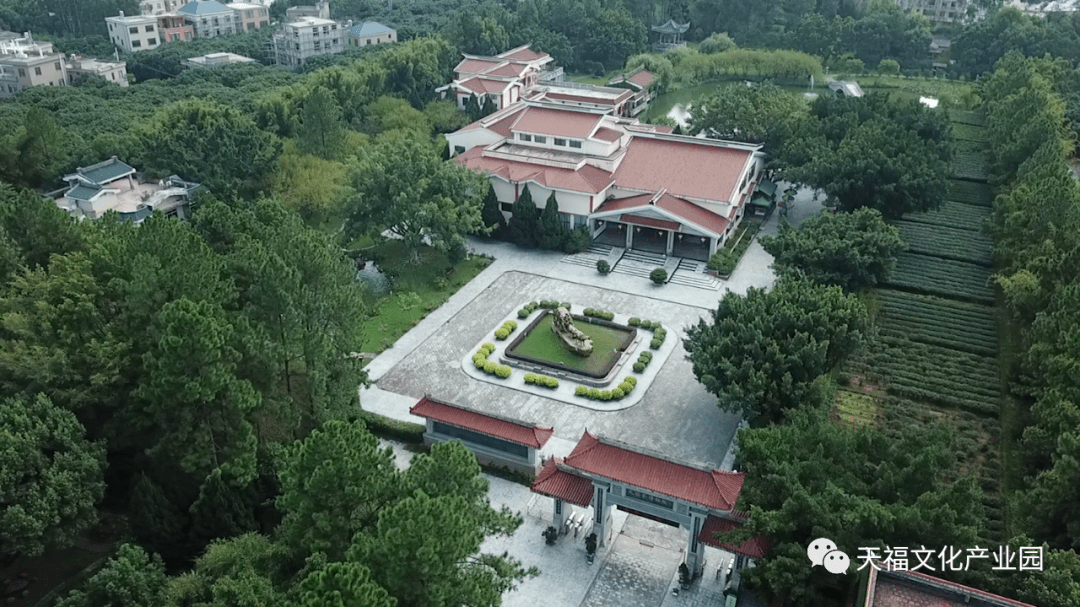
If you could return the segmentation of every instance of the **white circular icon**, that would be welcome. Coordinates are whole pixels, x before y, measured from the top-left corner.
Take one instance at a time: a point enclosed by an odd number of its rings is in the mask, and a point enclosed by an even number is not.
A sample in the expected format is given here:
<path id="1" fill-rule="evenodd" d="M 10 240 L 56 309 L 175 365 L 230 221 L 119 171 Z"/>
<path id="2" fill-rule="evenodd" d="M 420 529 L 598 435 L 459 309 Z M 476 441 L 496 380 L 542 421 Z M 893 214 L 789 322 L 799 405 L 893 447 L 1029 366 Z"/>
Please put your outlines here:
<path id="1" fill-rule="evenodd" d="M 850 560 L 847 554 L 838 550 L 834 550 L 827 553 L 824 557 L 823 565 L 828 572 L 835 574 L 845 573 L 848 569 L 850 565 Z"/>
<path id="2" fill-rule="evenodd" d="M 826 554 L 837 550 L 836 544 L 828 538 L 819 538 L 810 543 L 807 549 L 807 555 L 810 559 L 813 566 L 822 565 Z"/>

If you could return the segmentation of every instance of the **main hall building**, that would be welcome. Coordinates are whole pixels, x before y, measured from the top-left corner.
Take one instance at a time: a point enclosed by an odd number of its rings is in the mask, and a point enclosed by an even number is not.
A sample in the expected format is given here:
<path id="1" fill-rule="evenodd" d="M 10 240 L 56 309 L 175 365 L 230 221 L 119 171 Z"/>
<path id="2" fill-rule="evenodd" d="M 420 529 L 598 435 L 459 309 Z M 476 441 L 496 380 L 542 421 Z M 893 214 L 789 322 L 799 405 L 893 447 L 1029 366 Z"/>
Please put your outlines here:
<path id="1" fill-rule="evenodd" d="M 648 125 L 601 108 L 581 107 L 539 96 L 520 100 L 447 136 L 456 162 L 489 175 L 505 216 L 509 219 L 511 206 L 527 185 L 537 207 L 543 208 L 549 195 L 554 191 L 563 223 L 570 228 L 586 226 L 593 239 L 618 246 L 706 261 L 735 229 L 762 173 L 764 158 L 760 146 L 671 134 L 671 127 Z"/>

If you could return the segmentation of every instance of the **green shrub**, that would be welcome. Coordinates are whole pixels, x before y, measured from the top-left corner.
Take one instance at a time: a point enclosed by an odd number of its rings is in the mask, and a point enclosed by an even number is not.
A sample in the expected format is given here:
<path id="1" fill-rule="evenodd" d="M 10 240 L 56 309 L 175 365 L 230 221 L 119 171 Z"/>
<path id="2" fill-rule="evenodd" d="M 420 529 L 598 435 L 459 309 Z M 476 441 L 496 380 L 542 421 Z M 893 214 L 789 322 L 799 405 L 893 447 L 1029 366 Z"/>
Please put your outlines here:
<path id="1" fill-rule="evenodd" d="M 498 365 L 495 369 L 495 375 L 503 380 L 511 376 L 512 370 L 510 366 L 506 365 Z"/>
<path id="2" fill-rule="evenodd" d="M 526 373 L 524 377 L 524 382 L 527 384 L 535 384 L 537 379 L 537 375 L 530 373 Z"/>
<path id="3" fill-rule="evenodd" d="M 496 348 L 494 344 L 490 343 L 485 343 L 480 347 L 487 349 L 489 353 L 493 352 Z"/>
<path id="4" fill-rule="evenodd" d="M 666 330 L 661 330 L 657 331 L 654 331 L 654 338 L 663 341 L 666 339 Z"/>
<path id="5" fill-rule="evenodd" d="M 605 401 L 610 401 L 612 397 L 612 394 L 610 390 L 602 390 L 604 391 L 600 391 L 600 400 Z"/>
<path id="6" fill-rule="evenodd" d="M 587 394 L 589 398 L 595 400 L 600 398 L 601 393 L 599 389 L 593 388 L 589 388 Z"/>
<path id="7" fill-rule="evenodd" d="M 652 360 L 653 356 L 652 352 L 646 351 L 642 351 L 639 356 L 639 360 L 643 358 L 645 362 L 649 362 Z"/>
<path id="8" fill-rule="evenodd" d="M 508 336 L 510 332 L 504 328 L 501 328 L 495 331 L 495 335 L 496 339 L 500 340 L 505 340 Z"/>
<path id="9" fill-rule="evenodd" d="M 544 377 L 545 386 L 550 389 L 557 389 L 559 384 L 557 379 L 550 377 Z"/>
<path id="10" fill-rule="evenodd" d="M 495 362 L 489 361 L 485 363 L 483 368 L 484 372 L 488 374 L 494 374 L 498 366 Z"/>
<path id="11" fill-rule="evenodd" d="M 603 318 L 608 321 L 612 321 L 614 317 L 614 313 L 608 312 L 604 314 Z"/>
<path id="12" fill-rule="evenodd" d="M 645 370 L 646 366 L 644 363 L 640 362 L 636 362 L 633 364 L 633 368 L 634 372 L 641 373 Z"/>
<path id="13" fill-rule="evenodd" d="M 597 271 L 602 275 L 610 273 L 611 269 L 610 265 L 605 259 L 599 259 L 596 264 Z"/>
<path id="14" fill-rule="evenodd" d="M 722 275 L 730 275 L 735 269 L 739 260 L 739 256 L 729 249 L 725 248 L 721 248 L 710 258 L 707 264 L 707 268 Z"/>
<path id="15" fill-rule="evenodd" d="M 583 311 L 583 315 L 588 317 L 592 317 L 595 313 L 594 309 L 590 308 L 585 308 Z"/>
<path id="16" fill-rule="evenodd" d="M 630 394 L 633 391 L 634 387 L 633 385 L 626 381 L 625 381 L 618 385 L 618 389 L 622 391 L 626 395 Z"/>
<path id="17" fill-rule="evenodd" d="M 641 320 L 639 318 L 635 317 L 631 317 L 627 322 L 628 325 L 633 327 L 637 327 L 641 324 Z"/>
<path id="18" fill-rule="evenodd" d="M 524 308 L 519 310 L 517 314 L 520 319 L 523 319 L 529 316 L 531 312 L 528 309 Z"/>
<path id="19" fill-rule="evenodd" d="M 668 276 L 666 271 L 662 268 L 656 268 L 650 273 L 649 277 L 655 284 L 659 285 L 663 285 L 667 280 Z"/>
<path id="20" fill-rule="evenodd" d="M 652 321 L 648 320 L 641 320 L 640 323 L 640 327 L 643 329 L 650 330 L 652 327 Z"/>
<path id="21" fill-rule="evenodd" d="M 571 309 L 571 304 L 568 302 L 560 302 L 560 307 L 564 308 L 569 312 Z"/>
<path id="22" fill-rule="evenodd" d="M 658 339 L 654 338 L 651 342 L 650 344 L 650 348 L 654 350 L 658 350 L 661 346 L 663 342 L 663 340 Z"/>
<path id="23" fill-rule="evenodd" d="M 660 322 L 656 321 L 652 321 L 652 328 L 654 331 L 658 329 L 662 329 L 663 328 Z"/>
<path id="24" fill-rule="evenodd" d="M 531 301 L 528 305 L 532 310 L 534 310 L 539 307 L 539 302 L 535 301 Z"/>
<path id="25" fill-rule="evenodd" d="M 617 400 L 622 399 L 625 395 L 624 391 L 619 388 L 616 388 L 611 391 L 611 395 L 612 399 Z"/>
<path id="26" fill-rule="evenodd" d="M 400 421 L 367 411 L 360 410 L 359 415 L 368 429 L 374 434 L 379 437 L 418 445 L 423 444 L 423 435 L 427 429 L 424 425 Z"/>
<path id="27" fill-rule="evenodd" d="M 519 326 L 517 322 L 512 320 L 507 320 L 504 324 L 510 331 L 517 330 L 515 329 Z"/>
<path id="28" fill-rule="evenodd" d="M 587 396 L 588 394 L 588 389 L 587 387 L 578 385 L 575 389 L 575 395 L 580 396 Z"/>
<path id="29" fill-rule="evenodd" d="M 486 359 L 482 357 L 474 357 L 473 359 L 474 365 L 477 369 L 482 370 L 484 369 L 487 363 Z"/>

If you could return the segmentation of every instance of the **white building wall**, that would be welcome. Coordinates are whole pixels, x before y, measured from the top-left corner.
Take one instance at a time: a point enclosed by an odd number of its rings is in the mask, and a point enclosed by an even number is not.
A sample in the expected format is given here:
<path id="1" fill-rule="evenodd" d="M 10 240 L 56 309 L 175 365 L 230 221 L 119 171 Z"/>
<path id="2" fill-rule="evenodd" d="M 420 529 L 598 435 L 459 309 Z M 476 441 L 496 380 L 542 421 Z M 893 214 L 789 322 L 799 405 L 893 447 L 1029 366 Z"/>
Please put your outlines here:
<path id="1" fill-rule="evenodd" d="M 136 52 L 145 50 L 156 49 L 161 43 L 159 36 L 157 20 L 154 16 L 138 17 L 128 17 L 120 16 L 106 18 L 109 37 L 113 44 L 127 52 Z"/>
<path id="2" fill-rule="evenodd" d="M 481 128 L 465 131 L 459 131 L 445 135 L 450 146 L 451 155 L 457 155 L 474 147 L 481 146 L 486 146 L 502 140 L 502 136 L 490 131 L 486 129 Z M 464 149 L 461 152 L 457 151 L 459 147 Z"/>

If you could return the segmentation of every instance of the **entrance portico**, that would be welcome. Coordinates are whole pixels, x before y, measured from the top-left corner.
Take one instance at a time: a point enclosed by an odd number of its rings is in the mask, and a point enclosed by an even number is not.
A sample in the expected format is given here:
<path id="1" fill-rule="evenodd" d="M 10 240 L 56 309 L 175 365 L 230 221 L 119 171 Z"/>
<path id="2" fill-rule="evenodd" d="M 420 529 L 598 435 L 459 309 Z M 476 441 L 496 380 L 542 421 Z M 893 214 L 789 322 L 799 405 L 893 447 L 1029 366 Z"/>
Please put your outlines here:
<path id="1" fill-rule="evenodd" d="M 610 200 L 601 205 L 590 217 L 593 236 L 597 242 L 668 256 L 676 256 L 707 261 L 723 243 L 730 230 L 732 220 L 662 191 L 657 193 Z"/>
<path id="2" fill-rule="evenodd" d="M 592 528 L 601 546 L 610 543 L 613 535 L 612 508 L 689 530 L 686 563 L 694 577 L 701 575 L 704 564 L 704 545 L 708 543 L 750 558 L 761 557 L 757 548 L 764 546 L 763 540 L 752 540 L 739 546 L 721 545 L 713 537 L 713 529 L 731 530 L 742 524 L 746 516 L 733 509 L 743 482 L 744 474 L 698 468 L 641 453 L 611 441 L 602 440 L 586 431 L 570 455 L 565 458 L 548 460 L 532 487 L 532 491 L 555 498 L 555 520 L 561 522 L 566 518 L 562 510 L 564 501 L 592 509 Z"/>

